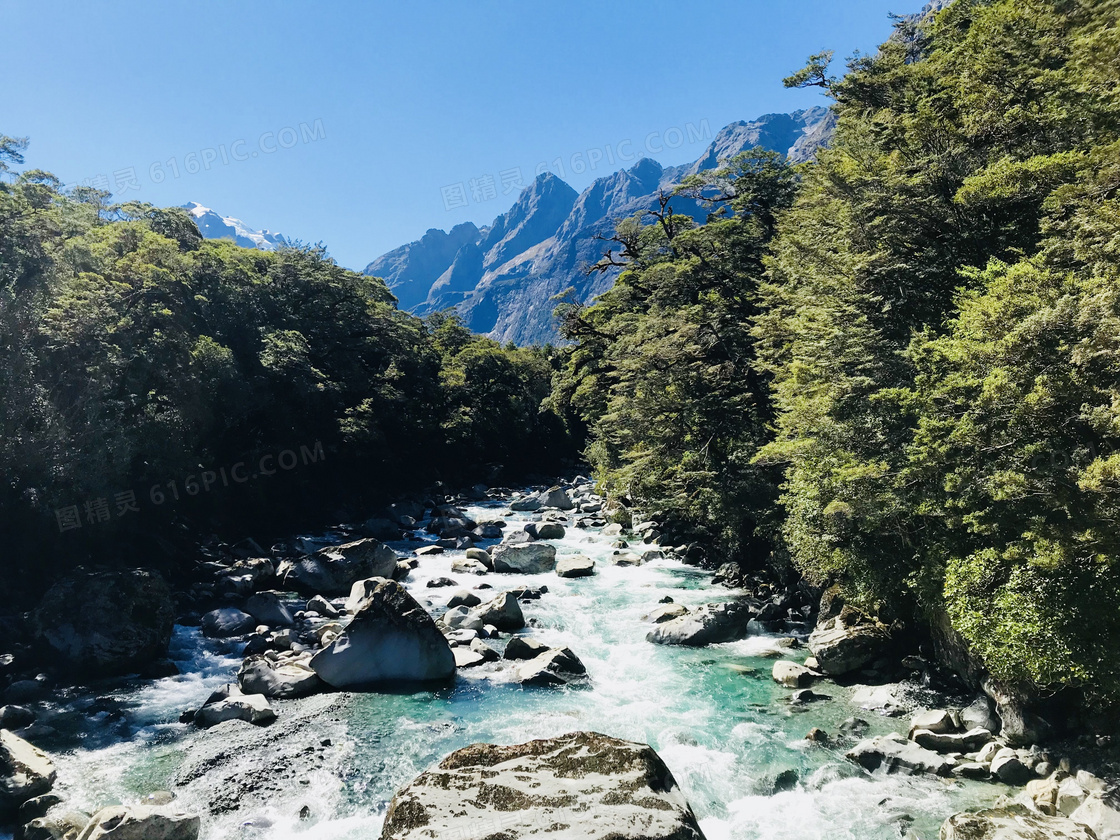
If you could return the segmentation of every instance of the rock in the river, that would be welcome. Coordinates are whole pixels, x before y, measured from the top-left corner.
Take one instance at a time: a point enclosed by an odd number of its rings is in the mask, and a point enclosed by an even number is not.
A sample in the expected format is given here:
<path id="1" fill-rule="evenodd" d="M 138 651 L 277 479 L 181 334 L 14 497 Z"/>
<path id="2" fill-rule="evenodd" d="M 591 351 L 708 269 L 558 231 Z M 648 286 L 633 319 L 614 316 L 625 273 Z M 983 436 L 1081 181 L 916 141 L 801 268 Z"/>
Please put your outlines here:
<path id="1" fill-rule="evenodd" d="M 962 753 L 975 752 L 993 739 L 992 733 L 982 728 L 976 728 L 964 733 L 939 733 L 924 729 L 919 729 L 912 732 L 911 739 L 920 746 L 942 753 Z"/>
<path id="2" fill-rule="evenodd" d="M 518 636 L 509 638 L 503 656 L 507 660 L 529 660 L 549 650 L 548 646 L 534 639 Z"/>
<path id="3" fill-rule="evenodd" d="M 447 602 L 448 608 L 453 608 L 458 606 L 475 607 L 481 603 L 481 598 L 477 595 L 465 589 L 456 591 Z"/>
<path id="4" fill-rule="evenodd" d="M 510 510 L 521 512 L 529 512 L 538 510 L 541 506 L 540 500 L 535 497 L 526 497 L 513 501 L 510 505 Z"/>
<path id="5" fill-rule="evenodd" d="M 365 599 L 353 620 L 338 638 L 312 658 L 311 667 L 325 683 L 339 689 L 358 689 L 394 682 L 420 682 L 446 679 L 454 675 L 455 663 L 451 649 L 429 614 L 395 581 L 382 581 Z"/>
<path id="6" fill-rule="evenodd" d="M 568 647 L 550 649 L 514 668 L 514 680 L 522 685 L 537 686 L 554 686 L 586 683 L 588 679 L 585 666 Z"/>
<path id="7" fill-rule="evenodd" d="M 492 567 L 492 559 L 489 553 L 485 549 L 471 547 L 464 552 L 467 559 L 477 561 L 488 568 Z"/>
<path id="8" fill-rule="evenodd" d="M 910 727 L 911 738 L 916 730 L 927 730 L 934 733 L 947 733 L 955 731 L 957 727 L 950 713 L 945 710 L 925 710 L 913 716 Z"/>
<path id="9" fill-rule="evenodd" d="M 239 692 L 207 704 L 196 712 L 193 721 L 199 728 L 207 728 L 228 720 L 240 720 L 259 725 L 266 725 L 278 717 L 263 694 L 243 694 Z"/>
<path id="10" fill-rule="evenodd" d="M 375 577 L 355 582 L 352 586 L 344 606 L 347 613 L 356 614 L 378 586 L 388 579 L 383 577 Z"/>
<path id="11" fill-rule="evenodd" d="M 848 758 L 871 772 L 883 767 L 887 773 L 902 773 L 910 775 L 927 774 L 946 776 L 951 774 L 953 763 L 937 753 L 923 748 L 896 733 L 892 733 L 860 742 L 846 754 Z"/>
<path id="12" fill-rule="evenodd" d="M 506 592 L 498 595 L 490 601 L 475 608 L 472 613 L 485 625 L 491 625 L 502 631 L 512 632 L 525 627 L 525 619 L 517 599 L 512 593 Z"/>
<path id="13" fill-rule="evenodd" d="M 247 613 L 233 607 L 223 607 L 211 611 L 202 616 L 201 625 L 204 635 L 213 638 L 226 638 L 243 635 L 252 632 L 257 625 L 257 620 Z"/>
<path id="14" fill-rule="evenodd" d="M 563 539 L 566 533 L 562 524 L 546 522 L 538 526 L 537 531 L 537 538 L 541 540 L 546 540 Z"/>
<path id="15" fill-rule="evenodd" d="M 325 618 L 338 618 L 339 612 L 332 603 L 322 596 L 316 595 L 308 601 L 306 606 L 307 610 L 315 612 Z"/>
<path id="16" fill-rule="evenodd" d="M 94 571 L 79 568 L 50 588 L 32 616 L 32 629 L 39 646 L 52 657 L 61 661 L 70 674 L 116 675 L 133 671 L 156 659 L 166 657 L 173 627 L 174 607 L 170 592 L 162 577 L 148 570 Z"/>
<path id="17" fill-rule="evenodd" d="M 659 624 L 688 614 L 688 610 L 684 605 L 673 603 L 668 603 L 659 606 L 643 617 L 643 621 L 655 624 Z"/>
<path id="18" fill-rule="evenodd" d="M 302 592 L 332 596 L 347 595 L 356 581 L 373 577 L 391 578 L 396 570 L 397 556 L 392 549 L 374 539 L 365 539 L 341 545 L 326 547 L 308 556 L 281 564 L 278 574 L 287 587 Z"/>
<path id="19" fill-rule="evenodd" d="M 1004 747 L 999 750 L 991 761 L 990 772 L 1006 784 L 1013 785 L 1023 785 L 1034 777 L 1033 771 L 1024 764 L 1014 749 Z"/>
<path id="20" fill-rule="evenodd" d="M 54 765 L 46 754 L 8 730 L 0 729 L 0 822 L 14 815 L 24 802 L 50 791 L 57 775 Z"/>
<path id="21" fill-rule="evenodd" d="M 562 557 L 557 561 L 556 572 L 559 577 L 566 578 L 576 578 L 594 575 L 595 565 L 594 560 L 584 555 L 570 555 Z"/>
<path id="22" fill-rule="evenodd" d="M 953 815 L 942 824 L 940 835 L 941 840 L 1098 840 L 1095 836 L 1073 820 L 1062 817 L 1052 817 L 1034 813 L 1022 806 L 1012 805 L 1007 807 Z"/>
<path id="23" fill-rule="evenodd" d="M 574 505 L 567 492 L 559 486 L 555 486 L 543 492 L 538 496 L 541 506 L 554 508 L 562 510 L 572 510 Z"/>
<path id="24" fill-rule="evenodd" d="M 258 592 L 248 598 L 245 605 L 245 611 L 259 623 L 274 627 L 281 626 L 288 626 L 294 623 L 293 615 L 282 602 L 276 592 Z"/>
<path id="25" fill-rule="evenodd" d="M 660 623 L 646 636 L 647 640 L 659 644 L 701 646 L 737 640 L 746 636 L 748 623 L 754 615 L 753 609 L 745 602 L 732 602 L 723 604 L 709 604 L 692 611 L 683 616 Z"/>
<path id="26" fill-rule="evenodd" d="M 415 840 L 444 837 L 487 837 L 505 840 L 534 837 L 577 838 L 599 840 L 704 840 L 696 818 L 667 767 L 649 746 L 588 732 L 578 732 L 552 739 L 511 746 L 476 744 L 451 754 L 436 768 L 422 774 L 393 797 L 380 840 Z"/>
<path id="27" fill-rule="evenodd" d="M 772 678 L 780 684 L 789 688 L 803 688 L 810 685 L 820 675 L 803 665 L 785 660 L 780 660 L 773 665 Z"/>
<path id="28" fill-rule="evenodd" d="M 556 550 L 554 546 L 542 543 L 530 543 L 526 544 L 503 544 L 493 547 L 493 571 L 498 572 L 514 572 L 532 574 L 548 572 L 556 567 Z"/>
<path id="29" fill-rule="evenodd" d="M 239 671 L 238 679 L 241 690 L 246 694 L 260 694 L 272 698 L 287 699 L 307 696 L 323 689 L 322 682 L 316 673 L 304 661 L 290 661 L 275 663 L 262 656 L 253 656 L 244 661 Z"/>
<path id="30" fill-rule="evenodd" d="M 201 819 L 195 815 L 190 815 L 169 806 L 158 807 L 117 805 L 105 808 L 98 812 L 80 836 L 78 840 L 198 840 Z"/>
<path id="31" fill-rule="evenodd" d="M 1091 829 L 1099 840 L 1118 840 L 1120 836 L 1120 803 L 1115 794 L 1107 796 L 1100 791 L 1087 796 L 1082 803 L 1076 810 L 1072 811 L 1071 818 L 1074 822 L 1084 825 Z"/>
<path id="32" fill-rule="evenodd" d="M 862 667 L 883 654 L 890 644 L 890 635 L 886 627 L 878 622 L 858 614 L 854 622 L 850 618 L 855 612 L 846 609 L 841 614 L 820 622 L 809 638 L 809 647 L 821 670 L 830 675 L 842 675 Z"/>

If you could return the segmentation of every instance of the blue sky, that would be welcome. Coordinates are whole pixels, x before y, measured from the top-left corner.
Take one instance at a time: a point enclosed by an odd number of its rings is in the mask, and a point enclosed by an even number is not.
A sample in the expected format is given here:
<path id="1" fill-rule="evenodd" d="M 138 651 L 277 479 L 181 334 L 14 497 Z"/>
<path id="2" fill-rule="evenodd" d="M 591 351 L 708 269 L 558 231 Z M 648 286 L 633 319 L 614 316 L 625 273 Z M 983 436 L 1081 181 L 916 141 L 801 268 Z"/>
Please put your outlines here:
<path id="1" fill-rule="evenodd" d="M 920 7 L 876 0 L 827 0 L 708 2 L 378 2 L 116 2 L 0 0 L 0 73 L 5 80 L 0 116 L 0 133 L 32 138 L 26 164 L 52 171 L 67 183 L 106 183 L 116 196 L 172 206 L 193 200 L 250 223 L 310 242 L 323 241 L 340 264 L 356 268 L 433 227 L 447 228 L 464 220 L 486 224 L 515 201 L 517 179 L 527 184 L 541 167 L 551 169 L 578 190 L 639 152 L 669 165 L 696 159 L 717 129 L 732 121 L 821 104 L 818 92 L 783 90 L 780 80 L 820 49 L 872 51 L 890 32 L 889 12 L 907 13 Z"/>

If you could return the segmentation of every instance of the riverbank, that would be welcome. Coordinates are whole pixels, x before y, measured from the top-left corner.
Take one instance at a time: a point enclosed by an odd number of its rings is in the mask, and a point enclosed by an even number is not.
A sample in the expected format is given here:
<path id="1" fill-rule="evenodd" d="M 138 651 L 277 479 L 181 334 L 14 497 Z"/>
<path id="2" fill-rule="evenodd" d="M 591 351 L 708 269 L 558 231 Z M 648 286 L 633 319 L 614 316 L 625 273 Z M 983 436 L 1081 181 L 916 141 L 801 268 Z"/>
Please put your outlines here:
<path id="1" fill-rule="evenodd" d="M 175 806 L 200 815 L 202 839 L 313 836 L 325 840 L 377 836 L 393 794 L 450 753 L 477 742 L 511 744 L 588 730 L 653 746 L 671 771 L 709 840 L 760 838 L 933 838 L 951 814 L 986 807 L 1019 791 L 998 782 L 865 770 L 845 755 L 865 738 L 908 734 L 911 713 L 967 703 L 972 699 L 936 693 L 918 679 L 885 689 L 817 680 L 813 702 L 794 702 L 796 690 L 773 680 L 775 662 L 805 663 L 812 621 L 787 614 L 764 626 L 753 620 L 739 639 L 698 647 L 650 643 L 651 614 L 672 604 L 691 610 L 743 599 L 747 592 L 712 586 L 713 573 L 685 564 L 671 547 L 658 548 L 634 534 L 616 535 L 595 512 L 512 510 L 509 497 L 464 504 L 461 511 L 474 524 L 492 522 L 508 545 L 547 518 L 563 528 L 563 536 L 528 541 L 553 547 L 559 560 L 583 555 L 594 562 L 594 574 L 584 577 L 496 572 L 470 565 L 467 550 L 437 545 L 441 538 L 422 515 L 404 537 L 387 543 L 410 568 L 399 582 L 437 620 L 460 589 L 484 599 L 504 591 L 523 590 L 519 602 L 527 627 L 512 634 L 551 648 L 568 647 L 585 666 L 587 679 L 569 687 L 525 687 L 516 680 L 516 662 L 502 659 L 459 668 L 453 683 L 431 690 L 364 693 L 330 692 L 299 699 L 269 699 L 278 719 L 263 728 L 235 719 L 203 731 L 179 720 L 238 674 L 245 638 L 207 639 L 199 627 L 176 625 L 170 654 L 180 674 L 144 681 L 108 681 L 61 693 L 35 705 L 40 746 L 53 756 L 59 774 L 54 790 L 69 808 L 90 813 L 105 805 L 173 794 Z M 308 616 L 308 597 L 287 592 L 280 599 L 306 631 L 329 619 Z M 299 538 L 305 550 L 348 541 L 356 535 L 348 530 Z M 502 632 L 481 641 L 500 653 L 512 635 Z M 471 539 L 483 547 L 500 543 L 496 537 Z M 226 601 L 246 606 L 244 593 Z"/>

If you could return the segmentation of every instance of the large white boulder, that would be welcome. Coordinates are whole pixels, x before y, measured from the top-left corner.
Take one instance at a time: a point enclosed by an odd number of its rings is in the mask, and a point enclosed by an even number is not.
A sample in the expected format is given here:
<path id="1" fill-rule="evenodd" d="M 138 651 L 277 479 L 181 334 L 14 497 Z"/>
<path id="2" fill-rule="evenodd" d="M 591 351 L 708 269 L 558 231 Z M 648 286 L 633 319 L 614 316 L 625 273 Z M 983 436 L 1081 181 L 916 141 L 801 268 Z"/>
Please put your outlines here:
<path id="1" fill-rule="evenodd" d="M 455 662 L 450 646 L 428 613 L 395 581 L 385 580 L 372 590 L 350 623 L 338 638 L 312 658 L 310 666 L 325 683 L 339 689 L 359 689 L 400 682 L 422 682 L 447 679 L 455 673 Z"/>
<path id="2" fill-rule="evenodd" d="M 670 771 L 651 747 L 590 732 L 578 732 L 556 738 L 509 746 L 477 744 L 452 753 L 437 767 L 422 774 L 393 796 L 382 832 L 381 840 L 416 840 L 445 837 L 494 837 L 511 838 L 546 837 L 598 840 L 701 840 L 704 836 L 691 809 Z"/>

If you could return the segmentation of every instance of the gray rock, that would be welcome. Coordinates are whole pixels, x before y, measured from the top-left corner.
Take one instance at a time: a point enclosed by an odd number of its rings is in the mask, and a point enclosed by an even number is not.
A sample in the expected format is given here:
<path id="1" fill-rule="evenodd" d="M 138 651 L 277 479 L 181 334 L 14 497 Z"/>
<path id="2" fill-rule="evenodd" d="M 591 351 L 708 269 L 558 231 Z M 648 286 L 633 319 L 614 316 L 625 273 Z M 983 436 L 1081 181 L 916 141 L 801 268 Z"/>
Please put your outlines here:
<path id="1" fill-rule="evenodd" d="M 467 558 L 460 558 L 452 561 L 451 570 L 453 573 L 464 574 L 473 574 L 482 575 L 487 573 L 489 569 L 479 561 Z"/>
<path id="2" fill-rule="evenodd" d="M 498 661 L 503 657 L 494 649 L 481 640 L 476 638 L 470 642 L 469 649 L 482 657 L 484 662 L 493 662 Z"/>
<path id="3" fill-rule="evenodd" d="M 537 538 L 541 540 L 554 540 L 563 539 L 566 533 L 565 528 L 560 523 L 544 523 L 537 527 Z"/>
<path id="4" fill-rule="evenodd" d="M 532 512 L 540 509 L 542 503 L 535 497 L 528 497 L 512 501 L 509 508 L 513 511 L 522 512 Z"/>
<path id="5" fill-rule="evenodd" d="M 900 773 L 909 775 L 928 774 L 946 776 L 951 775 L 953 763 L 937 753 L 923 748 L 896 733 L 880 736 L 860 742 L 846 754 L 848 758 L 868 770 L 873 771 L 883 768 L 887 774 Z"/>
<path id="6" fill-rule="evenodd" d="M 480 563 L 487 568 L 492 568 L 492 560 L 491 556 L 486 550 L 479 548 L 468 548 L 465 553 L 466 558 L 470 560 L 474 560 Z"/>
<path id="7" fill-rule="evenodd" d="M 20 827 L 19 833 L 14 836 L 20 840 L 73 840 L 78 837 L 88 824 L 91 818 L 88 814 L 75 811 L 66 811 L 56 810 L 48 816 L 36 817 Z"/>
<path id="8" fill-rule="evenodd" d="M 12 817 L 24 803 L 33 798 L 48 793 L 51 789 L 57 776 L 56 770 L 50 758 L 43 752 L 13 733 L 5 729 L 0 729 L 0 822 Z"/>
<path id="9" fill-rule="evenodd" d="M 1115 796 L 1107 796 L 1100 793 L 1094 793 L 1087 796 L 1082 803 L 1071 813 L 1071 819 L 1076 823 L 1083 825 L 1092 830 L 1098 840 L 1117 840 L 1120 836 L 1120 804 Z"/>
<path id="10" fill-rule="evenodd" d="M 514 746 L 478 744 L 459 750 L 400 790 L 391 801 L 381 836 L 382 840 L 417 840 L 436 837 L 525 838 L 539 836 L 545 826 L 564 827 L 550 832 L 552 837 L 599 840 L 704 840 L 697 820 L 667 767 L 650 747 L 589 732 L 580 732 Z"/>
<path id="11" fill-rule="evenodd" d="M 30 725 L 35 722 L 37 716 L 33 711 L 23 706 L 11 704 L 0 707 L 0 729 L 16 730 Z"/>
<path id="12" fill-rule="evenodd" d="M 548 646 L 534 639 L 518 636 L 509 638 L 503 656 L 507 660 L 529 660 L 549 650 Z"/>
<path id="13" fill-rule="evenodd" d="M 80 836 L 78 840 L 197 840 L 200 828 L 199 816 L 187 814 L 171 807 L 136 806 L 113 806 L 103 809 L 96 814 Z"/>
<path id="14" fill-rule="evenodd" d="M 148 570 L 94 571 L 79 568 L 49 589 L 32 615 L 31 628 L 36 641 L 51 652 L 71 675 L 116 675 L 138 670 L 151 661 L 166 657 L 173 629 L 174 607 L 170 591 L 161 576 Z"/>
<path id="15" fill-rule="evenodd" d="M 573 502 L 564 489 L 558 486 L 554 486 L 548 490 L 541 493 L 538 498 L 542 507 L 548 507 L 563 510 L 572 510 L 574 506 Z"/>
<path id="16" fill-rule="evenodd" d="M 883 654 L 889 645 L 890 637 L 886 627 L 879 623 L 869 620 L 864 623 L 846 624 L 843 614 L 820 623 L 810 636 L 808 645 L 823 672 L 830 675 L 845 674 L 862 667 Z"/>
<path id="17" fill-rule="evenodd" d="M 307 602 L 306 607 L 308 611 L 315 612 L 325 618 L 336 618 L 340 615 L 339 611 L 332 603 L 322 596 L 316 595 Z"/>
<path id="18" fill-rule="evenodd" d="M 987 729 L 994 734 L 998 735 L 1002 727 L 998 717 L 995 713 L 991 700 L 985 695 L 981 694 L 968 706 L 962 709 L 959 715 L 964 729 L 981 728 Z"/>
<path id="19" fill-rule="evenodd" d="M 481 603 L 481 598 L 468 590 L 463 589 L 454 593 L 448 601 L 447 606 L 451 608 L 459 606 L 464 606 L 469 608 L 477 606 Z"/>
<path id="20" fill-rule="evenodd" d="M 569 555 L 561 557 L 557 562 L 556 572 L 559 577 L 566 578 L 574 578 L 590 576 L 595 573 L 595 563 L 593 559 L 584 555 Z"/>
<path id="21" fill-rule="evenodd" d="M 734 602 L 723 604 L 709 604 L 696 609 L 683 616 L 660 623 L 647 635 L 647 641 L 659 644 L 701 646 L 726 642 L 743 638 L 748 634 L 747 625 L 754 615 L 753 609 L 746 602 Z"/>
<path id="22" fill-rule="evenodd" d="M 556 548 L 545 543 L 531 543 L 529 544 L 502 544 L 495 547 L 493 553 L 493 571 L 498 572 L 512 572 L 532 574 L 543 573 L 553 570 L 556 565 Z"/>
<path id="23" fill-rule="evenodd" d="M 339 637 L 312 658 L 310 668 L 327 684 L 339 689 L 355 689 L 396 682 L 420 682 L 447 679 L 455 673 L 454 657 L 447 642 L 427 612 L 395 581 L 382 581 L 367 597 L 351 622 Z"/>
<path id="24" fill-rule="evenodd" d="M 919 729 L 912 732 L 911 737 L 919 746 L 942 753 L 965 753 L 977 751 L 992 740 L 993 736 L 987 729 L 977 728 L 964 733 L 939 733 L 924 729 Z"/>
<path id="25" fill-rule="evenodd" d="M 391 578 L 396 570 L 398 558 L 392 549 L 375 539 L 365 539 L 341 545 L 326 547 L 308 556 L 281 564 L 278 574 L 286 587 L 297 591 L 330 596 L 347 595 L 355 582 L 373 577 Z"/>
<path id="26" fill-rule="evenodd" d="M 233 607 L 223 607 L 211 611 L 202 616 L 201 627 L 205 636 L 213 638 L 226 638 L 243 635 L 253 631 L 257 625 L 256 619 L 247 613 Z"/>
<path id="27" fill-rule="evenodd" d="M 1013 806 L 953 815 L 941 825 L 940 840 L 1098 840 L 1095 836 L 1073 821 L 1063 817 L 1051 817 L 1034 813 L 1021 806 Z"/>
<path id="28" fill-rule="evenodd" d="M 235 719 L 258 725 L 264 725 L 273 721 L 278 717 L 263 694 L 238 694 L 205 705 L 195 713 L 193 722 L 201 728 L 208 728 L 222 722 Z"/>
<path id="29" fill-rule="evenodd" d="M 272 626 L 288 626 L 295 623 L 291 613 L 275 592 L 260 592 L 248 597 L 244 610 L 260 623 Z"/>
<path id="30" fill-rule="evenodd" d="M 926 730 L 933 733 L 947 733 L 955 731 L 957 727 L 950 713 L 945 710 L 930 710 L 920 712 L 912 717 L 910 728 L 911 734 L 918 730 Z"/>
<path id="31" fill-rule="evenodd" d="M 262 656 L 253 656 L 244 661 L 238 673 L 238 680 L 241 690 L 246 694 L 260 694 L 270 698 L 288 699 L 307 696 L 322 690 L 324 685 L 317 674 L 306 664 L 306 660 L 275 663 Z"/>
<path id="32" fill-rule="evenodd" d="M 684 605 L 673 603 L 668 603 L 654 608 L 651 612 L 644 616 L 642 620 L 654 624 L 660 624 L 667 621 L 684 616 L 688 614 L 688 610 Z"/>
<path id="33" fill-rule="evenodd" d="M 548 650 L 514 668 L 514 681 L 527 686 L 555 686 L 586 683 L 588 679 L 585 666 L 569 648 L 563 647 Z"/>
<path id="34" fill-rule="evenodd" d="M 439 623 L 452 630 L 465 629 L 480 631 L 484 626 L 484 622 L 474 615 L 468 607 L 461 605 L 449 609 L 440 619 Z"/>
<path id="35" fill-rule="evenodd" d="M 803 688 L 810 685 L 820 675 L 805 666 L 785 660 L 775 662 L 772 672 L 772 677 L 774 681 L 788 688 Z"/>
<path id="36" fill-rule="evenodd" d="M 1023 785 L 1034 777 L 1033 773 L 1022 761 L 1016 752 L 1009 748 L 1003 748 L 998 751 L 992 760 L 990 768 L 991 773 L 1007 785 Z"/>
<path id="37" fill-rule="evenodd" d="M 512 593 L 506 592 L 498 595 L 490 601 L 477 607 L 472 611 L 474 616 L 484 625 L 491 625 L 502 631 L 512 632 L 525 627 L 525 619 L 517 599 Z"/>

